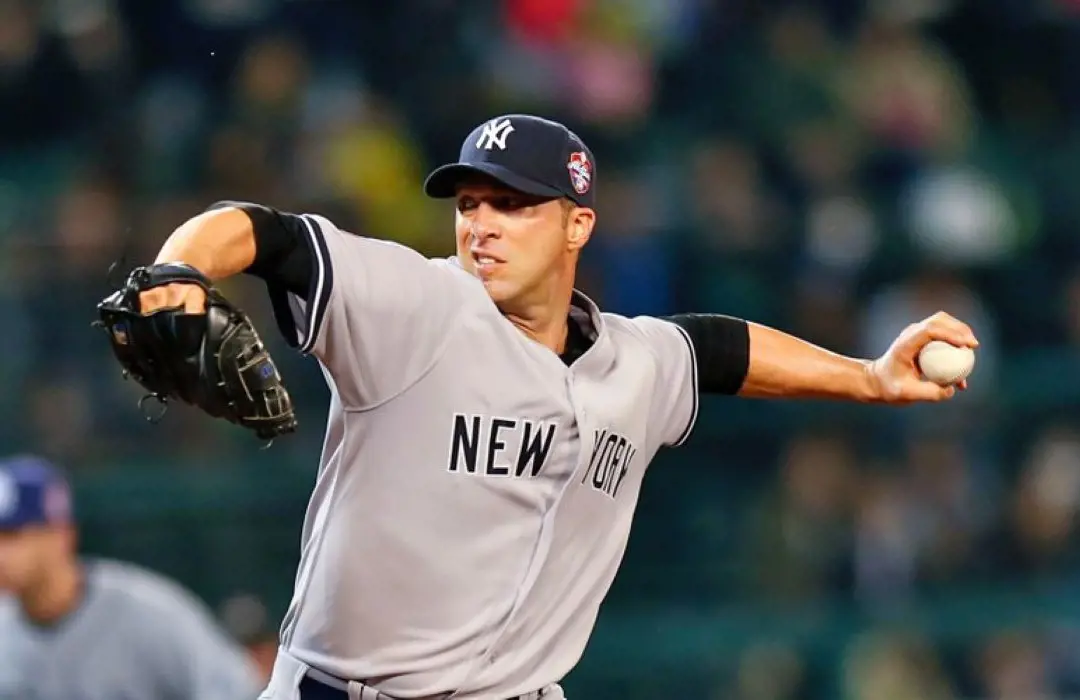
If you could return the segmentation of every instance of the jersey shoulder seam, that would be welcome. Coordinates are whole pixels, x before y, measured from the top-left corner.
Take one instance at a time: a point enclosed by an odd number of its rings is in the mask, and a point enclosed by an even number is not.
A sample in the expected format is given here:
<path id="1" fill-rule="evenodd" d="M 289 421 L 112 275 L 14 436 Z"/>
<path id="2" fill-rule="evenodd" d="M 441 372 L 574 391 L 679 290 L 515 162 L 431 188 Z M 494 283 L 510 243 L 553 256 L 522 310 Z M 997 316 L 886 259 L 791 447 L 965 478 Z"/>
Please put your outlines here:
<path id="1" fill-rule="evenodd" d="M 633 338 L 636 343 L 646 349 L 655 362 L 659 363 L 661 358 L 654 347 L 645 339 L 644 333 L 633 319 L 621 315 L 609 313 L 604 313 L 603 316 L 606 328 L 609 332 Z M 656 318 L 659 322 L 665 319 Z"/>
<path id="2" fill-rule="evenodd" d="M 455 310 L 447 324 L 449 330 L 444 335 L 431 360 L 417 373 L 415 377 L 406 382 L 395 391 L 375 401 L 353 406 L 342 401 L 342 410 L 346 413 L 363 413 L 371 411 L 394 400 L 405 393 L 418 383 L 432 371 L 442 359 L 454 335 L 457 324 L 453 321 L 462 314 L 466 304 L 461 304 Z M 428 264 L 437 268 L 439 273 L 444 273 L 452 276 L 456 273 L 452 267 L 440 265 L 443 260 L 439 258 L 428 259 Z"/>
<path id="3" fill-rule="evenodd" d="M 661 443 L 661 447 L 676 448 L 684 444 L 691 434 L 696 423 L 699 411 L 698 381 L 695 350 L 692 340 L 687 332 L 682 327 L 670 320 L 655 316 L 643 316 L 645 317 L 672 326 L 674 330 L 685 342 L 689 356 L 693 382 L 691 414 L 687 424 L 677 439 L 670 443 Z M 662 357 L 656 348 L 644 338 L 644 333 L 635 320 L 618 314 L 604 313 L 605 323 L 609 330 L 616 330 L 628 336 L 632 336 L 638 343 L 646 348 L 656 365 L 657 372 L 661 374 Z"/>

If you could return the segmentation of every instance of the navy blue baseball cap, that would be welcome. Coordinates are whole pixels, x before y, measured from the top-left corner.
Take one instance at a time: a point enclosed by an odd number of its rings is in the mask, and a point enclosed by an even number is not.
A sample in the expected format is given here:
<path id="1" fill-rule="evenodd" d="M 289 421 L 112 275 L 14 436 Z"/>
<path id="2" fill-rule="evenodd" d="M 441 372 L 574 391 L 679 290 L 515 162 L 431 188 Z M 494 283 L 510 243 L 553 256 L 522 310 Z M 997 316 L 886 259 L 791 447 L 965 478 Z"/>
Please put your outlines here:
<path id="1" fill-rule="evenodd" d="M 21 529 L 33 525 L 60 524 L 70 522 L 72 514 L 70 488 L 64 475 L 56 466 L 41 458 L 29 455 L 22 455 L 0 460 L 0 531 Z"/>
<path id="2" fill-rule="evenodd" d="M 560 123 L 532 115 L 511 114 L 496 117 L 475 128 L 463 142 L 458 161 L 435 168 L 424 182 L 424 193 L 434 198 L 453 198 L 456 194 L 457 186 L 471 175 L 482 173 L 517 191 L 542 197 L 567 198 L 584 207 L 594 207 L 596 168 L 592 153 L 578 136 Z"/>

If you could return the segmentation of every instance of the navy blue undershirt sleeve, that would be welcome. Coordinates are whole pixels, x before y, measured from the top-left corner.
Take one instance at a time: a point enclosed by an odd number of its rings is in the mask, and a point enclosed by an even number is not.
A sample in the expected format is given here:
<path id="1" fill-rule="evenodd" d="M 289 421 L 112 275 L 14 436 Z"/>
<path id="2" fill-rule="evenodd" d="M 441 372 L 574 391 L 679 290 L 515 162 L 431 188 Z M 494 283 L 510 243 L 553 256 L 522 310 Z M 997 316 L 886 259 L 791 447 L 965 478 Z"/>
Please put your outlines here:
<path id="1" fill-rule="evenodd" d="M 300 216 L 276 210 L 262 205 L 245 202 L 224 201 L 215 203 L 208 210 L 230 207 L 244 211 L 252 221 L 256 245 L 255 259 L 245 273 L 259 278 L 270 284 L 279 286 L 303 299 L 307 300 L 314 272 L 313 256 L 306 233 L 307 227 Z"/>
<path id="2" fill-rule="evenodd" d="M 256 247 L 255 260 L 243 273 L 262 279 L 266 283 L 275 318 L 283 336 L 291 345 L 297 346 L 296 322 L 288 300 L 288 293 L 307 301 L 316 297 L 314 286 L 316 278 L 315 255 L 312 249 L 312 238 L 308 233 L 308 226 L 300 216 L 250 202 L 219 201 L 206 209 L 235 208 L 245 212 L 252 221 Z"/>
<path id="3" fill-rule="evenodd" d="M 744 320 L 720 314 L 678 314 L 664 317 L 684 329 L 693 344 L 698 373 L 699 390 L 704 393 L 735 395 L 740 391 L 748 374 L 750 357 L 749 325 Z"/>

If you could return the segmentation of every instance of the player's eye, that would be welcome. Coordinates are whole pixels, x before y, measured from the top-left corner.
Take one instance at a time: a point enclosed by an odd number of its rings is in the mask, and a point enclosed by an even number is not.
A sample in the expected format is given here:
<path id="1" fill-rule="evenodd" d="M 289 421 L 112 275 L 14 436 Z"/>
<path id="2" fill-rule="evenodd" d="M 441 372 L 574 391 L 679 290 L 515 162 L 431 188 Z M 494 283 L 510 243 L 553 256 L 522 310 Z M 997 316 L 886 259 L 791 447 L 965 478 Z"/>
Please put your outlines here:
<path id="1" fill-rule="evenodd" d="M 460 198 L 457 203 L 457 207 L 459 212 L 464 212 L 469 211 L 476 208 L 476 203 L 474 199 L 468 198 Z"/>
<path id="2" fill-rule="evenodd" d="M 492 203 L 493 207 L 501 211 L 514 211 L 523 208 L 526 204 L 523 199 L 515 196 L 502 196 L 493 198 Z"/>

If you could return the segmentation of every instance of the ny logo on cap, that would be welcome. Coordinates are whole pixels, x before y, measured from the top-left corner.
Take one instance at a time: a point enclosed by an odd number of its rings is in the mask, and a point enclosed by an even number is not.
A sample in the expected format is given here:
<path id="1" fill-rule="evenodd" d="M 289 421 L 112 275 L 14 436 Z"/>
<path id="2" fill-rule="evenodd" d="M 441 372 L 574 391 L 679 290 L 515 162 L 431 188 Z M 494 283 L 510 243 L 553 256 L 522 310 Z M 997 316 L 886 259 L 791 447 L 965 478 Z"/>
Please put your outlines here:
<path id="1" fill-rule="evenodd" d="M 481 134 L 477 142 L 476 147 L 491 151 L 494 146 L 501 150 L 506 150 L 506 140 L 509 134 L 513 132 L 514 128 L 509 119 L 504 119 L 500 121 L 492 120 L 483 126 Z"/>

